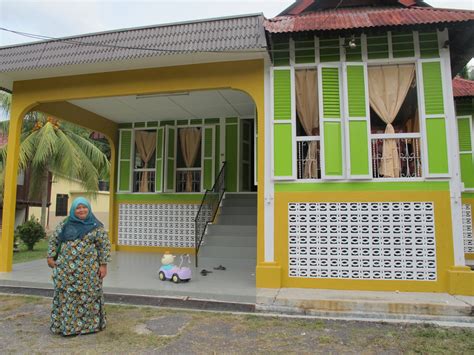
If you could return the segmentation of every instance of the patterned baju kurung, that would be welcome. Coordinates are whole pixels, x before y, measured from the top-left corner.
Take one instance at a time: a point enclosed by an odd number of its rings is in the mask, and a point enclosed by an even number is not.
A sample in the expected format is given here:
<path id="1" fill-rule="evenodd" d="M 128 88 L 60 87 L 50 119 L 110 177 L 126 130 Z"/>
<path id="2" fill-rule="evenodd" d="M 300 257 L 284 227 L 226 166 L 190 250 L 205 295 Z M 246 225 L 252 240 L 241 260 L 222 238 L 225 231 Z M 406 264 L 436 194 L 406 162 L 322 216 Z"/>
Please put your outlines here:
<path id="1" fill-rule="evenodd" d="M 106 322 L 102 284 L 98 274 L 100 264 L 107 264 L 110 260 L 110 244 L 108 236 L 102 226 L 93 230 L 79 239 L 63 242 L 60 248 L 53 274 L 54 292 L 50 328 L 53 333 L 67 335 L 85 334 L 99 331 L 105 328 Z M 48 257 L 55 257 L 58 251 L 59 237 L 64 222 L 63 221 L 49 239 Z"/>

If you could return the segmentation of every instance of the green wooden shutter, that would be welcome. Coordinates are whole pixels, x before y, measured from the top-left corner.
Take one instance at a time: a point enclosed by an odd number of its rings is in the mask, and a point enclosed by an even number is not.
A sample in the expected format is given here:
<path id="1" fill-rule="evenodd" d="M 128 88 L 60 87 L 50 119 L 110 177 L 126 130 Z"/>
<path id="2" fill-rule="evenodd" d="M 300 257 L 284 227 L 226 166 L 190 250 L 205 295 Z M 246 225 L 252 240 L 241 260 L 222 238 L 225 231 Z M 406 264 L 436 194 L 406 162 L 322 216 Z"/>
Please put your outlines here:
<path id="1" fill-rule="evenodd" d="M 167 192 L 175 192 L 175 183 L 176 153 L 176 127 L 166 126 L 165 131 L 166 142 L 165 143 L 166 147 L 165 152 L 165 179 L 164 190 Z"/>
<path id="2" fill-rule="evenodd" d="M 436 177 L 447 176 L 449 171 L 446 126 L 445 118 L 442 75 L 442 67 L 440 61 L 429 61 L 421 60 L 420 63 L 422 82 L 424 97 L 424 108 L 426 141 L 426 149 L 428 156 L 428 176 Z"/>
<path id="3" fill-rule="evenodd" d="M 239 135 L 238 118 L 226 118 L 225 127 L 225 151 L 226 171 L 225 175 L 226 183 L 226 191 L 231 192 L 238 192 L 238 146 L 239 148 L 238 139 Z"/>
<path id="4" fill-rule="evenodd" d="M 344 63 L 344 82 L 345 94 L 347 98 L 346 116 L 348 119 L 347 124 L 349 147 L 350 176 L 353 178 L 366 178 L 371 177 L 369 158 L 369 141 L 368 128 L 369 122 L 367 84 L 367 71 L 366 64 L 354 63 Z"/>
<path id="5" fill-rule="evenodd" d="M 458 117 L 457 121 L 458 123 L 459 148 L 460 152 L 461 178 L 465 188 L 474 188 L 474 165 L 472 149 L 472 129 L 471 124 L 472 116 L 466 116 L 464 117 Z"/>
<path id="6" fill-rule="evenodd" d="M 342 122 L 340 86 L 340 71 L 338 66 L 319 65 L 319 73 L 318 77 L 320 92 L 320 120 L 322 123 L 322 150 L 324 161 L 322 165 L 322 178 L 329 179 L 342 178 L 344 174 L 343 159 Z"/>
<path id="7" fill-rule="evenodd" d="M 118 176 L 119 174 L 118 191 L 121 192 L 130 192 L 131 183 L 132 157 L 132 130 L 120 130 L 120 140 L 119 145 L 120 149 L 119 164 L 119 169 Z"/>
<path id="8" fill-rule="evenodd" d="M 212 188 L 215 180 L 214 175 L 214 160 L 215 140 L 214 127 L 210 126 L 206 127 L 203 127 L 203 162 L 202 167 L 203 185 L 203 190 Z"/>
<path id="9" fill-rule="evenodd" d="M 293 149 L 293 134 L 294 106 L 292 98 L 294 89 L 293 79 L 294 71 L 290 69 L 284 69 L 280 70 L 273 70 L 273 176 L 275 180 L 283 180 L 294 179 L 295 175 L 295 168 L 293 165 L 294 154 Z"/>
<path id="10" fill-rule="evenodd" d="M 157 130 L 157 135 L 156 158 L 156 179 L 155 192 L 163 192 L 163 172 L 164 168 L 163 164 L 164 148 L 165 147 L 164 142 L 164 128 L 160 126 Z"/>

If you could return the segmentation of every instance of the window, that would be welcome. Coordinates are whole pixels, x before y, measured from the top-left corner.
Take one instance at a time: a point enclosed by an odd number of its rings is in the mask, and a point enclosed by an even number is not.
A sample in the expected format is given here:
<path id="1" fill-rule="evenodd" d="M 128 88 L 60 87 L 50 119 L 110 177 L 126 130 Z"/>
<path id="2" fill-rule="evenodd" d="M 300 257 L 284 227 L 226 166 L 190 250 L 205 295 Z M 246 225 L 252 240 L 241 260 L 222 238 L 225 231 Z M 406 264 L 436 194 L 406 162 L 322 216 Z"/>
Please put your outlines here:
<path id="1" fill-rule="evenodd" d="M 321 176 L 320 161 L 319 151 L 320 153 L 320 135 L 317 87 L 317 71 L 314 67 L 310 69 L 299 69 L 295 70 L 296 118 L 296 137 L 297 169 L 297 179 L 319 179 Z"/>
<path id="2" fill-rule="evenodd" d="M 55 216 L 67 216 L 68 214 L 68 197 L 70 197 L 66 194 L 57 194 L 56 197 L 56 209 Z"/>
<path id="3" fill-rule="evenodd" d="M 404 65 L 369 66 L 368 73 L 370 112 L 371 138 L 372 168 L 374 178 L 416 178 L 422 176 L 420 122 L 419 117 L 415 64 L 402 64 Z"/>
<path id="4" fill-rule="evenodd" d="M 176 176 L 176 192 L 201 192 L 201 128 L 197 127 L 178 128 L 177 147 Z"/>
<path id="5" fill-rule="evenodd" d="M 149 192 L 155 192 L 155 178 L 156 173 L 155 169 L 156 159 L 156 142 L 157 134 L 156 130 L 137 130 L 135 133 L 135 140 L 133 162 L 133 192 L 140 192 L 144 193 Z"/>

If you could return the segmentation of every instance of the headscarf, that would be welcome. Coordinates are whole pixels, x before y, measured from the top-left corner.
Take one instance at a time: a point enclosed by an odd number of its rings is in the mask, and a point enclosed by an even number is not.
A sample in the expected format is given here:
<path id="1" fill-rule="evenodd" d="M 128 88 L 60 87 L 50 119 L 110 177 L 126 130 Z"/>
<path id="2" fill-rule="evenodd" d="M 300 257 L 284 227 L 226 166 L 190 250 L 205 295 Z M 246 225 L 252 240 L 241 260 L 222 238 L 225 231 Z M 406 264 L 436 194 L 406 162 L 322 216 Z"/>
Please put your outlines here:
<path id="1" fill-rule="evenodd" d="M 88 200 L 82 197 L 77 197 L 73 202 L 70 209 L 69 216 L 64 224 L 60 233 L 59 238 L 61 242 L 69 241 L 79 239 L 83 237 L 90 232 L 95 229 L 103 226 L 103 224 L 96 218 L 92 212 L 90 204 Z M 83 220 L 79 218 L 75 215 L 75 211 L 78 205 L 83 205 L 87 207 L 89 211 L 87 217 Z"/>

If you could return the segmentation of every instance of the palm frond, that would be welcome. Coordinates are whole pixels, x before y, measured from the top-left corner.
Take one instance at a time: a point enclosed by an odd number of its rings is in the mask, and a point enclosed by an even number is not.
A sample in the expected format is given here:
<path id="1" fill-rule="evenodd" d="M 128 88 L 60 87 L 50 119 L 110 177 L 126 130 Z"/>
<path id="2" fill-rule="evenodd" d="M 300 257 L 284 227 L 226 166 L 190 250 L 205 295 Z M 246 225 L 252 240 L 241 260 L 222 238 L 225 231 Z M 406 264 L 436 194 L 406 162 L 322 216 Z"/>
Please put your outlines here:
<path id="1" fill-rule="evenodd" d="M 33 157 L 31 161 L 32 165 L 39 167 L 47 166 L 50 161 L 55 155 L 57 151 L 57 136 L 56 131 L 54 127 L 51 123 L 47 122 L 44 126 L 39 129 L 36 138 L 36 150 Z"/>

